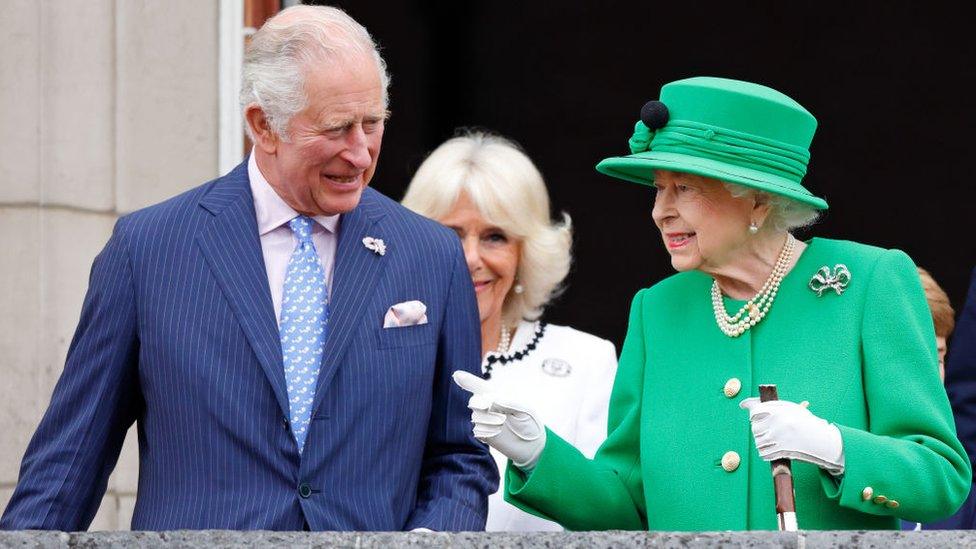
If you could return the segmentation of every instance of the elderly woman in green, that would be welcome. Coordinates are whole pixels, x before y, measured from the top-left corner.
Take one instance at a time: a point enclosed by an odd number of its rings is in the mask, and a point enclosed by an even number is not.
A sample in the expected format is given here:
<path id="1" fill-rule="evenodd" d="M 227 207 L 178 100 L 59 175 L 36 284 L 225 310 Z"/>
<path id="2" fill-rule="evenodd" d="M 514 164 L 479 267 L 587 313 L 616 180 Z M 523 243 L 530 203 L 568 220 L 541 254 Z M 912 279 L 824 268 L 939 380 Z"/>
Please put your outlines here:
<path id="1" fill-rule="evenodd" d="M 604 160 L 596 168 L 604 174 L 656 188 L 652 217 L 679 273 L 635 294 L 610 405 L 609 436 L 592 461 L 540 424 L 532 414 L 533 404 L 494 393 L 478 378 L 458 372 L 456 382 L 473 393 L 470 403 L 475 435 L 509 457 L 505 498 L 524 509 L 573 529 L 731 530 L 777 529 L 769 460 L 792 458 L 798 523 L 801 529 L 898 529 L 898 518 L 926 523 L 949 515 L 966 499 L 971 477 L 970 462 L 956 437 L 949 404 L 939 381 L 933 326 L 915 267 L 907 254 L 852 242 L 815 238 L 801 243 L 789 231 L 812 222 L 828 204 L 801 186 L 817 121 L 801 105 L 776 90 L 747 82 L 699 77 L 670 83 L 643 110 L 631 143 L 632 155 Z M 759 384 L 777 384 L 780 401 L 760 403 L 757 398 Z"/>

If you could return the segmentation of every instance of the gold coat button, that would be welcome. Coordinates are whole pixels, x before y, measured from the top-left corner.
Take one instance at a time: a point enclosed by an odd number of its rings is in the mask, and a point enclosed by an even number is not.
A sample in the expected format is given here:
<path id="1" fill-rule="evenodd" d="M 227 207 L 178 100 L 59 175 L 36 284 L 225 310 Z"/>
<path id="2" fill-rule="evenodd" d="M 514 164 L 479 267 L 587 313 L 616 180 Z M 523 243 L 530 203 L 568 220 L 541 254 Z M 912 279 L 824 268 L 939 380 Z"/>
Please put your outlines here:
<path id="1" fill-rule="evenodd" d="M 900 505 L 898 501 L 894 500 L 890 500 L 886 502 L 886 506 L 890 508 L 896 508 Z"/>
<path id="2" fill-rule="evenodd" d="M 862 498 L 865 502 L 866 501 L 870 500 L 873 496 L 873 488 L 869 486 L 863 489 L 862 494 Z"/>
<path id="3" fill-rule="evenodd" d="M 732 472 L 736 470 L 739 466 L 741 461 L 740 457 L 738 453 L 734 451 L 729 451 L 724 454 L 721 461 L 722 466 L 724 470 L 728 472 Z"/>
<path id="4" fill-rule="evenodd" d="M 873 499 L 874 503 L 879 504 L 883 504 L 888 501 L 887 497 L 883 495 L 878 495 Z"/>
<path id="5" fill-rule="evenodd" d="M 736 396 L 740 391 L 742 386 L 741 381 L 737 378 L 730 378 L 726 383 L 723 389 L 724 393 L 727 398 L 732 398 Z"/>

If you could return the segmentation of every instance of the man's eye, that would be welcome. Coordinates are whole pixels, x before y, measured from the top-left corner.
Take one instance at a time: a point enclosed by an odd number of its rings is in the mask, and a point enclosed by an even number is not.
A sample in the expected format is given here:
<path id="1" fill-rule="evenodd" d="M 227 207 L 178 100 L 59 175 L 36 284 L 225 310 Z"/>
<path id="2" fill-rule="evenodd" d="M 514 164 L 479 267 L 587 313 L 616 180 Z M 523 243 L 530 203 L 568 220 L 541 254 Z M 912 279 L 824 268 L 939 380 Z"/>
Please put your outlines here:
<path id="1" fill-rule="evenodd" d="M 363 131 L 367 133 L 371 133 L 375 131 L 382 126 L 382 120 L 367 120 L 363 122 Z"/>

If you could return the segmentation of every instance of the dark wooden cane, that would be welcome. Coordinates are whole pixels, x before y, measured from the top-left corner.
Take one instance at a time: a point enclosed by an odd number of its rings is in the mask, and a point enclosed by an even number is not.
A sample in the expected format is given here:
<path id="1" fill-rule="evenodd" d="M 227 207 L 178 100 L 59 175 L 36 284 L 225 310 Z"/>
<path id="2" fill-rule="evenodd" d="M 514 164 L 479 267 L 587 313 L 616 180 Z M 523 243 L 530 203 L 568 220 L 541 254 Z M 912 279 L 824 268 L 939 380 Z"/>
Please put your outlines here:
<path id="1" fill-rule="evenodd" d="M 780 531 L 797 531 L 797 524 L 795 510 L 795 499 L 791 463 L 790 459 L 778 459 L 771 462 L 777 517 Z M 760 401 L 764 402 L 778 400 L 778 394 L 776 385 L 759 385 Z"/>

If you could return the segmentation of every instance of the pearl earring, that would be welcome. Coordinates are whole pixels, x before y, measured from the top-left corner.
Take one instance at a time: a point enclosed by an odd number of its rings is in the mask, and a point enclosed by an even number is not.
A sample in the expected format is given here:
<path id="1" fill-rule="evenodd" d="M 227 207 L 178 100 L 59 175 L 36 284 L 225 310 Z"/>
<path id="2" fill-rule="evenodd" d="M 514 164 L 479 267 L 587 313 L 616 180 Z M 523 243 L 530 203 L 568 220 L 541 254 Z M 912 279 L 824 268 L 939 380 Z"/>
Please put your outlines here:
<path id="1" fill-rule="evenodd" d="M 516 284 L 513 289 L 514 293 L 517 294 L 522 294 L 524 291 L 524 287 L 520 284 Z"/>
<path id="2" fill-rule="evenodd" d="M 756 225 L 755 222 L 751 222 L 748 229 L 750 234 L 757 234 L 759 230 L 759 226 Z"/>

